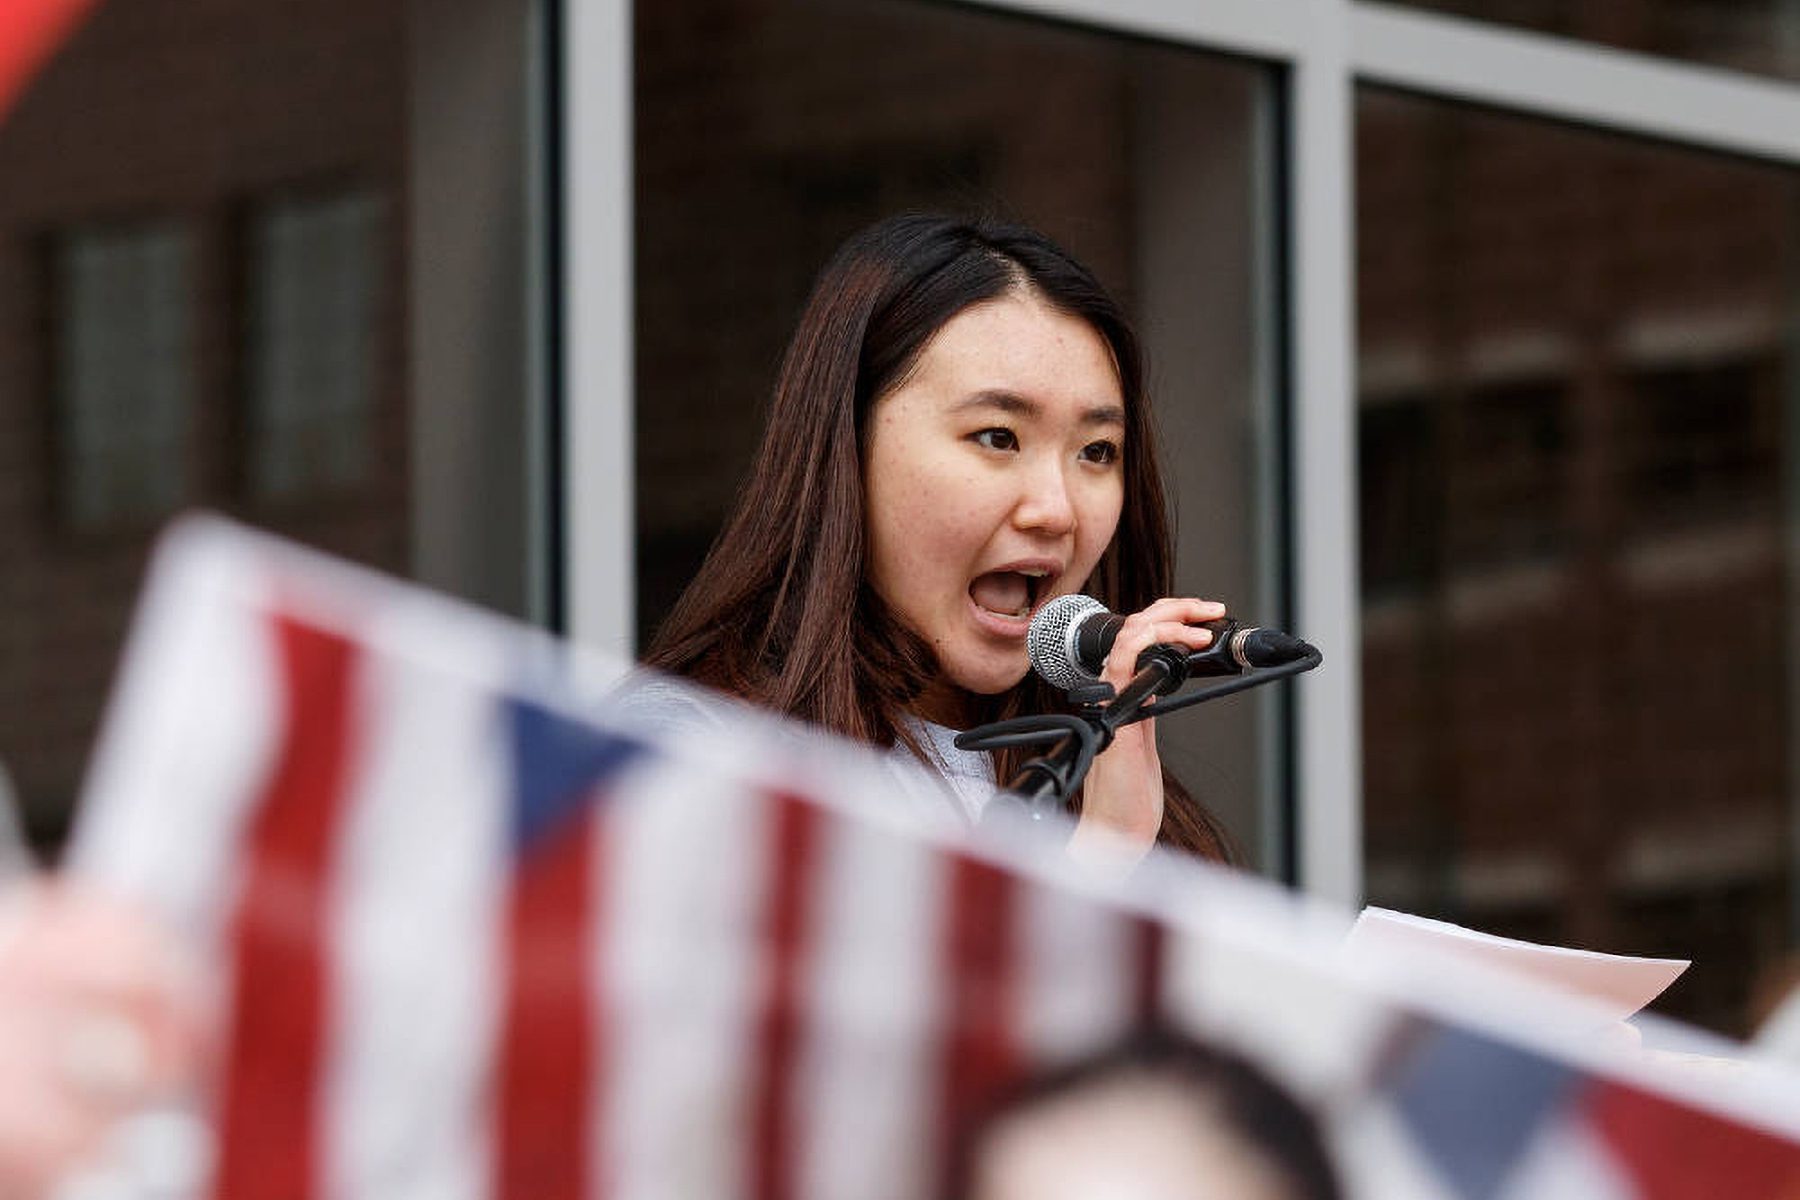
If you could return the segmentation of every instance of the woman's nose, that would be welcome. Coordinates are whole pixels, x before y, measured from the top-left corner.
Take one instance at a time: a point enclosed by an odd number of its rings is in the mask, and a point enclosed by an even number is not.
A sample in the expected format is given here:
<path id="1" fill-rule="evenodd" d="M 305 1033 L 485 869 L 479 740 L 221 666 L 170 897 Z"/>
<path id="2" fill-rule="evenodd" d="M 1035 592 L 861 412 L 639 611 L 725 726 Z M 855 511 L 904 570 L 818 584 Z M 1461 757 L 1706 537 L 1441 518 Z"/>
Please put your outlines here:
<path id="1" fill-rule="evenodd" d="M 1018 528 L 1056 535 L 1066 534 L 1075 527 L 1075 507 L 1068 480 L 1060 464 L 1047 462 L 1032 469 L 1023 481 L 1023 488 L 1014 512 L 1014 523 Z"/>

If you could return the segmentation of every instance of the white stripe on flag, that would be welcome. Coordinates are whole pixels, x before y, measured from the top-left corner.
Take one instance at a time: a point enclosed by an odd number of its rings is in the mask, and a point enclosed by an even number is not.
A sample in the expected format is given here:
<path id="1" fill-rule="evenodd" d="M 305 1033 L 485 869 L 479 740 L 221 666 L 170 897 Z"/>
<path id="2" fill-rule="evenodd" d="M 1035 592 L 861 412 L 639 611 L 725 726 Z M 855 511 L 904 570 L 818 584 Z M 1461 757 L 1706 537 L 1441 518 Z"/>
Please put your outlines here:
<path id="1" fill-rule="evenodd" d="M 1124 1031 L 1135 1016 L 1139 978 L 1140 928 L 1120 912 L 1068 890 L 1041 884 L 1021 886 L 1017 911 L 1020 951 L 1018 995 L 1021 1050 L 1027 1060 L 1057 1062 L 1090 1050 Z"/>
<path id="2" fill-rule="evenodd" d="M 690 764 L 656 759 L 621 774 L 608 823 L 598 930 L 604 1042 L 595 1051 L 607 1066 L 597 1188 L 611 1200 L 665 1200 L 670 1196 L 732 1200 L 743 1195 L 748 1172 L 746 1092 L 751 1065 L 767 873 L 770 806 Z"/>
<path id="3" fill-rule="evenodd" d="M 191 941 L 205 961 L 218 961 L 220 921 L 231 912 L 241 838 L 251 810 L 262 797 L 286 716 L 274 621 L 241 580 L 220 579 L 215 570 L 195 569 L 182 576 L 161 572 L 138 618 L 84 796 L 81 819 L 69 862 L 74 872 L 148 905 Z"/>
<path id="4" fill-rule="evenodd" d="M 1392 1106 L 1359 1090 L 1345 1092 L 1336 1112 L 1322 1111 L 1329 1150 L 1345 1181 L 1379 1180 L 1378 1200 L 1463 1200 L 1422 1157 L 1416 1141 Z"/>
<path id="5" fill-rule="evenodd" d="M 1633 1200 L 1639 1190 L 1582 1120 L 1570 1110 L 1565 1108 L 1562 1119 L 1551 1122 L 1522 1154 L 1499 1195 L 1502 1200 Z"/>
<path id="6" fill-rule="evenodd" d="M 365 643 L 355 702 L 359 752 L 340 850 L 332 921 L 335 961 L 324 1113 L 326 1195 L 343 1200 L 454 1200 L 485 1195 L 490 1177 L 491 1125 L 486 1088 L 497 1002 L 498 939 L 510 853 L 505 834 L 510 782 L 505 726 L 495 695 L 432 666 L 373 653 Z M 428 620 L 416 611 L 396 620 Z"/>
<path id="7" fill-rule="evenodd" d="M 931 1195 L 935 1187 L 936 1104 L 940 1091 L 939 1011 L 942 1005 L 942 943 L 948 860 L 933 847 L 856 820 L 834 817 L 825 825 L 824 861 L 811 902 L 816 933 L 807 995 L 811 1006 L 798 1073 L 801 1145 L 796 1148 L 801 1195 L 816 1200 L 886 1200 L 890 1197 Z"/>

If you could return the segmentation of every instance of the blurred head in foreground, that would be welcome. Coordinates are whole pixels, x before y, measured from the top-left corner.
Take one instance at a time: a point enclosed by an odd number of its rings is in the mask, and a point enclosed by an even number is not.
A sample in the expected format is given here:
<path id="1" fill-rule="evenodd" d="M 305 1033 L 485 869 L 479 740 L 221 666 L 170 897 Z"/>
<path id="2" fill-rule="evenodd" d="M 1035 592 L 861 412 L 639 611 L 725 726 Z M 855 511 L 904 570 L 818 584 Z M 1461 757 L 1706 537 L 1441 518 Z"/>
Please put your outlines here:
<path id="1" fill-rule="evenodd" d="M 1337 1200 L 1341 1191 L 1315 1119 L 1292 1097 L 1246 1058 L 1163 1031 L 1139 1033 L 1102 1054 L 1027 1082 L 975 1128 L 961 1150 L 950 1193 L 956 1200 Z"/>

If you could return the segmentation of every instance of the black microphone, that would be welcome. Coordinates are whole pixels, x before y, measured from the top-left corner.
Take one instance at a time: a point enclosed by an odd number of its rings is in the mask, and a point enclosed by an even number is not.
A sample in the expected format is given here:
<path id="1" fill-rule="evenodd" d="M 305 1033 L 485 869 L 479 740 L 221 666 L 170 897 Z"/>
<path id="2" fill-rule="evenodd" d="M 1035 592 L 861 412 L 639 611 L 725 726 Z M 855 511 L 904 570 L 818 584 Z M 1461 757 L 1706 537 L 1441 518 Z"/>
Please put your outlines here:
<path id="1" fill-rule="evenodd" d="M 1032 617 L 1026 641 L 1032 667 L 1051 684 L 1066 691 L 1096 681 L 1125 618 L 1106 609 L 1099 601 L 1085 595 L 1069 594 L 1053 598 Z M 1241 627 L 1234 620 L 1224 619 L 1203 625 L 1214 632 L 1214 642 L 1204 650 L 1191 652 L 1184 647 L 1175 648 L 1186 655 L 1189 676 L 1236 675 L 1250 669 L 1282 666 L 1314 653 L 1309 644 L 1288 634 L 1258 627 Z"/>

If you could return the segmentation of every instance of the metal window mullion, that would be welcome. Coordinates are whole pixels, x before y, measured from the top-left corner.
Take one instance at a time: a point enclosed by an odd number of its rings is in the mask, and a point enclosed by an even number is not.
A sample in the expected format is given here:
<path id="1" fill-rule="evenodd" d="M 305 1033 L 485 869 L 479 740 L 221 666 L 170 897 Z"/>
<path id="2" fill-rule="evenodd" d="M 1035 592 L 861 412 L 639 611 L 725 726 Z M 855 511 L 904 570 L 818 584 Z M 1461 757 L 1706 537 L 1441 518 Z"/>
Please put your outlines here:
<path id="1" fill-rule="evenodd" d="M 1203 49 L 1280 61 L 1292 59 L 1307 38 L 1308 0 L 1045 0 L 965 0 L 971 7 L 1008 10 L 1049 19 L 1076 22 L 1107 31 L 1166 40 Z"/>
<path id="2" fill-rule="evenodd" d="M 552 293 L 566 277 L 561 265 L 560 215 L 564 198 L 552 190 L 561 187 L 561 146 L 551 142 L 562 126 L 561 63 L 550 58 L 562 50 L 559 0 L 531 0 L 526 9 L 526 45 L 523 72 L 526 80 L 525 219 L 528 247 L 523 264 L 527 342 L 524 365 L 526 421 L 525 476 L 529 490 L 524 516 L 524 535 L 528 543 L 524 611 L 529 622 L 559 631 L 563 628 L 565 597 L 558 592 L 568 548 L 553 541 L 562 527 L 560 439 L 557 393 L 565 364 L 551 360 L 561 350 L 560 326 L 564 297 Z"/>
<path id="3" fill-rule="evenodd" d="M 1349 56 L 1347 0 L 1312 0 L 1308 38 L 1293 66 L 1289 104 L 1290 311 L 1293 315 L 1292 484 L 1297 632 L 1327 650 L 1326 665 L 1295 688 L 1299 884 L 1309 892 L 1345 904 L 1359 904 L 1362 895 L 1361 644 L 1356 549 L 1358 542 L 1354 374 L 1353 77 Z"/>
<path id="4" fill-rule="evenodd" d="M 1349 50 L 1352 69 L 1358 80 L 1720 151 L 1800 164 L 1800 87 L 1715 68 L 1687 64 L 1363 0 L 1349 5 Z"/>
<path id="5" fill-rule="evenodd" d="M 563 138 L 565 237 L 564 427 L 562 513 L 566 631 L 575 641 L 628 657 L 633 653 L 635 588 L 632 191 L 633 185 L 631 0 L 564 0 L 564 72 L 566 104 Z"/>

